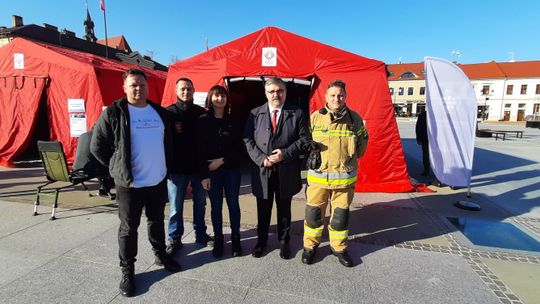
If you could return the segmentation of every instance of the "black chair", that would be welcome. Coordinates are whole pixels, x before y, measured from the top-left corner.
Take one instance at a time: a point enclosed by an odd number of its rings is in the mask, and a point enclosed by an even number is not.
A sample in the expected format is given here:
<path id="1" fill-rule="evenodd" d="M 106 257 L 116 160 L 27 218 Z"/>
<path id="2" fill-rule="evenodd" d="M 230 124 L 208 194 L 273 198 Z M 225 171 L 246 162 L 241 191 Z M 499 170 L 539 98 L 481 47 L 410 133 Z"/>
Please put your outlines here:
<path id="1" fill-rule="evenodd" d="M 83 183 L 95 177 L 87 174 L 82 170 L 78 170 L 70 171 L 60 142 L 56 141 L 38 141 L 37 143 L 39 152 L 47 179 L 50 181 L 37 187 L 37 195 L 34 207 L 33 216 L 38 215 L 37 209 L 40 204 L 40 196 L 54 196 L 54 202 L 50 220 L 56 220 L 55 211 L 57 207 L 57 203 L 60 190 L 80 184 L 88 191 L 89 196 L 92 196 L 89 191 L 88 187 Z M 66 182 L 70 184 L 55 188 L 41 189 L 44 187 L 56 182 Z"/>

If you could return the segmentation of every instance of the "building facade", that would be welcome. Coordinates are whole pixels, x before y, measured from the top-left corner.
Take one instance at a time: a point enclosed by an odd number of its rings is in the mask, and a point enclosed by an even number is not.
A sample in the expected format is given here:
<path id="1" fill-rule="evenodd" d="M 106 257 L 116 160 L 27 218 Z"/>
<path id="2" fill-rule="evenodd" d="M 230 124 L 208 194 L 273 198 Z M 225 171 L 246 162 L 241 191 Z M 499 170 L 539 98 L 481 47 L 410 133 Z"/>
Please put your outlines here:
<path id="1" fill-rule="evenodd" d="M 479 119 L 495 121 L 499 120 L 512 121 L 524 121 L 527 115 L 540 114 L 540 61 L 504 62 L 493 62 L 474 64 L 457 64 L 469 78 L 477 99 Z M 388 79 L 391 97 L 398 116 L 416 116 L 422 111 L 426 101 L 425 90 L 425 80 L 424 63 L 394 64 L 388 65 L 389 75 Z"/>

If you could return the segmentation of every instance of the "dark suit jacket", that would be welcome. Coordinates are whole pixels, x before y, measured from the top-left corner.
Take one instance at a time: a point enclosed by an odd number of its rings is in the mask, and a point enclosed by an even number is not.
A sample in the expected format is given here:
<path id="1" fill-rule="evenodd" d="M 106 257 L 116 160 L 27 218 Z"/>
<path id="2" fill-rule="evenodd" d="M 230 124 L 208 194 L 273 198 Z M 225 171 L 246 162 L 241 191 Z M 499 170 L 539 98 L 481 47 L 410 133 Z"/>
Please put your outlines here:
<path id="1" fill-rule="evenodd" d="M 310 139 L 310 135 L 307 122 L 300 108 L 285 104 L 278 122 L 276 134 L 272 135 L 269 109 L 267 102 L 263 105 L 252 110 L 249 115 L 247 120 L 244 135 L 244 141 L 248 154 L 253 162 L 251 178 L 252 184 L 252 192 L 256 197 L 266 199 L 268 198 L 268 180 L 271 169 L 265 168 L 263 164 L 266 157 L 275 149 L 281 149 L 283 154 L 283 161 L 278 164 L 277 169 L 280 182 L 279 191 L 281 198 L 287 198 L 291 197 L 300 191 L 302 187 L 300 172 L 301 170 L 301 161 L 299 157 L 304 153 L 303 148 Z"/>

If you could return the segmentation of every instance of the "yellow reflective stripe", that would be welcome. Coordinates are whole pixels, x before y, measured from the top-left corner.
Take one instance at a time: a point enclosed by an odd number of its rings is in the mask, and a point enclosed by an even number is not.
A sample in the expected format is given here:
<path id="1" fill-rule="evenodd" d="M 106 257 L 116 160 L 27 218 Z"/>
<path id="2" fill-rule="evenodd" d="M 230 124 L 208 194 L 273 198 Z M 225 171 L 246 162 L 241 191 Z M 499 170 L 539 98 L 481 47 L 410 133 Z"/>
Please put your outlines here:
<path id="1" fill-rule="evenodd" d="M 309 236 L 314 237 L 320 237 L 322 236 L 323 226 L 321 226 L 317 228 L 312 228 L 306 225 L 304 225 L 304 233 Z"/>
<path id="2" fill-rule="evenodd" d="M 349 178 L 341 179 L 332 179 L 324 177 L 318 177 L 311 175 L 308 173 L 307 177 L 307 181 L 311 183 L 323 184 L 328 185 L 349 185 L 355 183 L 358 177 L 354 176 Z"/>
<path id="3" fill-rule="evenodd" d="M 344 130 L 343 131 L 339 130 L 331 130 L 327 131 L 315 130 L 311 133 L 313 137 L 322 136 L 341 137 L 350 137 L 356 135 L 356 133 L 352 131 Z"/>
<path id="4" fill-rule="evenodd" d="M 329 234 L 330 238 L 335 239 L 346 239 L 348 236 L 348 230 L 338 231 L 333 230 L 329 229 Z"/>

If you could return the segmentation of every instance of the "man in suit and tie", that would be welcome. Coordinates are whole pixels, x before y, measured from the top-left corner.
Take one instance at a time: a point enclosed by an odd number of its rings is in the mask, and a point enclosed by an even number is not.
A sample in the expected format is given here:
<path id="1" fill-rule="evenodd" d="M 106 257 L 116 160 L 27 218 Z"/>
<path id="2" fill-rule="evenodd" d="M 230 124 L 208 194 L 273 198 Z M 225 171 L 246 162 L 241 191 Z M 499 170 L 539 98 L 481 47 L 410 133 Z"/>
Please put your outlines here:
<path id="1" fill-rule="evenodd" d="M 291 254 L 289 245 L 291 216 L 291 198 L 302 189 L 301 172 L 301 165 L 300 155 L 303 154 L 303 148 L 310 139 L 310 135 L 307 122 L 301 109 L 285 103 L 286 97 L 286 84 L 278 77 L 267 79 L 264 86 L 267 103 L 252 110 L 249 114 L 245 129 L 244 140 L 249 156 L 253 162 L 251 178 L 253 195 L 257 197 L 257 214 L 258 222 L 257 231 L 258 241 L 251 254 L 257 258 L 261 257 L 267 245 L 269 227 L 274 197 L 276 202 L 277 215 L 278 239 L 280 243 L 280 258 L 289 259 Z"/>

